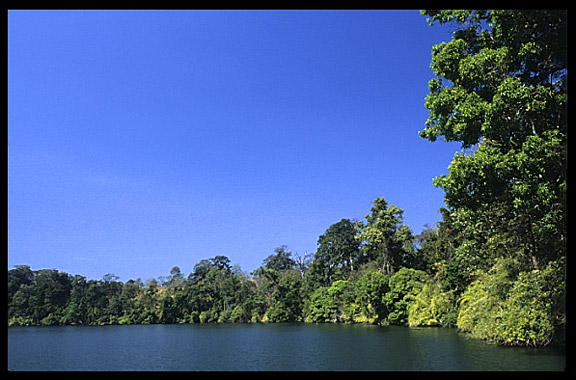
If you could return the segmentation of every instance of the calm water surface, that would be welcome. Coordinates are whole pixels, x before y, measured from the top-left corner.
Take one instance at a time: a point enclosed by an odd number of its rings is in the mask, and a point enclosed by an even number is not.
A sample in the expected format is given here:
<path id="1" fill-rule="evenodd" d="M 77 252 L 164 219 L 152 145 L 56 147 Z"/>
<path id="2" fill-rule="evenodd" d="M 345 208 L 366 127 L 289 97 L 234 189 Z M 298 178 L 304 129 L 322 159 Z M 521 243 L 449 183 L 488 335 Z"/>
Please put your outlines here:
<path id="1" fill-rule="evenodd" d="M 537 370 L 556 371 L 565 369 L 565 355 L 563 350 L 556 348 L 536 349 L 501 347 L 468 338 L 454 329 L 415 329 L 394 326 L 386 327 L 359 325 L 307 324 L 207 324 L 197 325 L 64 326 L 60 327 L 8 327 L 8 370 L 15 370 L 218 370 L 268 370 L 413 370 L 503 370 L 530 371 Z"/>

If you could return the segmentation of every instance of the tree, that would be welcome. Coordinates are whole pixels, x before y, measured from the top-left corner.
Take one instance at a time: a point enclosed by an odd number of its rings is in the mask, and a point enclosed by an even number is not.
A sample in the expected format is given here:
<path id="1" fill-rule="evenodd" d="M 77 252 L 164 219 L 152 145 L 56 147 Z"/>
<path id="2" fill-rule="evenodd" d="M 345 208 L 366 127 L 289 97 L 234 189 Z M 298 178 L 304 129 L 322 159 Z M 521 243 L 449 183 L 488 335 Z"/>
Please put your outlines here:
<path id="1" fill-rule="evenodd" d="M 456 154 L 449 168 L 449 174 L 434 179 L 434 185 L 444 189 L 446 202 L 456 228 L 460 229 L 465 241 L 473 242 L 485 256 L 479 264 L 487 270 L 498 256 L 518 255 L 538 269 L 545 263 L 565 255 L 566 213 L 567 48 L 567 12 L 562 10 L 530 11 L 501 10 L 493 11 L 445 11 L 432 10 L 422 12 L 429 16 L 429 23 L 455 23 L 457 28 L 451 41 L 433 46 L 431 66 L 437 76 L 429 82 L 430 92 L 424 103 L 430 114 L 421 136 L 433 142 L 441 136 L 446 141 L 460 141 L 464 150 Z"/>
<path id="2" fill-rule="evenodd" d="M 296 263 L 291 257 L 291 252 L 287 251 L 287 246 L 284 245 L 275 249 L 276 254 L 270 255 L 264 259 L 262 265 L 252 273 L 257 287 L 257 294 L 250 298 L 251 305 L 254 309 L 254 317 L 264 322 L 289 322 L 300 321 L 302 312 L 301 277 L 301 272 L 295 268 Z M 265 313 L 261 314 L 264 309 Z M 265 305 L 265 309 L 261 307 Z"/>
<path id="3" fill-rule="evenodd" d="M 316 289 L 312 294 L 306 310 L 307 315 L 305 320 L 309 322 L 318 322 L 323 323 L 334 322 L 354 322 L 354 319 L 357 306 L 354 301 L 356 295 L 355 288 L 355 284 L 346 280 L 337 280 L 332 283 L 330 287 L 321 287 Z"/>
<path id="4" fill-rule="evenodd" d="M 311 269 L 311 277 L 315 278 L 315 283 L 322 286 L 330 286 L 333 281 L 347 279 L 352 271 L 357 269 L 361 257 L 359 247 L 359 242 L 356 238 L 357 232 L 355 228 L 355 224 L 348 219 L 342 219 L 342 220 L 330 226 L 323 235 L 318 238 L 318 246 Z"/>
<path id="5" fill-rule="evenodd" d="M 358 312 L 354 317 L 354 322 L 378 323 L 386 317 L 386 310 L 383 301 L 384 295 L 389 291 L 387 275 L 377 272 L 367 272 L 355 282 L 355 303 L 359 308 Z"/>
<path id="6" fill-rule="evenodd" d="M 336 307 L 331 296 L 328 291 L 328 287 L 317 287 L 309 298 L 306 313 L 306 322 L 312 322 L 319 323 L 330 322 L 333 320 L 336 313 Z"/>
<path id="7" fill-rule="evenodd" d="M 438 230 L 437 228 L 426 228 L 419 234 L 414 237 L 415 243 L 418 247 L 419 266 L 427 272 L 433 272 L 443 259 L 447 251 L 440 240 Z"/>
<path id="8" fill-rule="evenodd" d="M 8 309 L 9 325 L 19 325 L 23 326 L 36 325 L 40 322 L 36 317 L 36 312 L 34 307 L 35 293 L 35 287 L 31 284 L 22 284 L 13 295 L 8 305 Z"/>
<path id="9" fill-rule="evenodd" d="M 402 224 L 402 220 L 403 210 L 391 204 L 389 206 L 384 198 L 380 197 L 375 200 L 370 214 L 366 215 L 367 223 L 358 222 L 356 226 L 359 232 L 355 237 L 361 244 L 360 249 L 367 261 L 375 261 L 381 269 L 381 271 L 387 274 L 389 278 L 395 270 L 406 264 L 411 262 L 414 254 L 413 243 L 413 238 L 408 227 Z"/>
<path id="10" fill-rule="evenodd" d="M 193 284 L 197 283 L 205 279 L 208 272 L 212 266 L 213 264 L 210 260 L 204 259 L 201 260 L 201 261 L 194 265 L 193 272 L 189 275 L 189 279 L 191 280 Z"/>
<path id="11" fill-rule="evenodd" d="M 61 323 L 65 325 L 72 324 L 81 324 L 88 323 L 88 305 L 86 297 L 87 284 L 86 277 L 75 275 L 72 281 L 72 286 L 70 294 L 70 300 L 64 311 Z"/>
<path id="12" fill-rule="evenodd" d="M 414 301 L 418 293 L 422 290 L 427 276 L 425 272 L 411 268 L 401 268 L 389 279 L 389 291 L 383 296 L 383 303 L 387 310 L 387 319 L 390 324 L 408 324 L 408 310 Z"/>
<path id="13" fill-rule="evenodd" d="M 53 269 L 43 269 L 36 272 L 34 279 L 34 289 L 35 297 L 32 298 L 32 304 L 34 319 L 45 325 L 57 325 L 68 302 L 72 285 L 70 276 L 66 273 Z"/>
<path id="14" fill-rule="evenodd" d="M 138 295 L 135 301 L 133 313 L 135 319 L 135 323 L 142 324 L 155 324 L 160 322 L 159 313 L 161 308 L 160 297 L 160 285 L 155 279 L 147 280 L 147 284 Z"/>
<path id="15" fill-rule="evenodd" d="M 15 265 L 14 268 L 8 271 L 8 301 L 10 301 L 12 295 L 18 290 L 21 285 L 31 285 L 34 280 L 34 274 L 28 265 Z"/>
<path id="16" fill-rule="evenodd" d="M 210 260 L 213 266 L 220 270 L 224 270 L 231 273 L 232 267 L 230 264 L 231 262 L 228 257 L 221 255 L 211 258 Z"/>
<path id="17" fill-rule="evenodd" d="M 346 280 L 339 280 L 332 283 L 332 284 L 328 290 L 328 294 L 333 302 L 334 308 L 334 313 L 332 317 L 332 322 L 353 322 L 356 306 L 354 303 L 355 297 L 355 284 Z"/>
<path id="18" fill-rule="evenodd" d="M 273 289 L 270 296 L 270 305 L 266 314 L 268 322 L 293 322 L 301 320 L 302 308 L 302 299 L 300 291 L 301 283 L 297 271 L 293 270 L 287 270 L 279 274 L 277 283 L 273 285 Z M 272 268 L 268 271 L 274 271 Z"/>
<path id="19" fill-rule="evenodd" d="M 278 271 L 282 271 L 294 268 L 295 264 L 295 260 L 291 259 L 292 252 L 287 251 L 287 245 L 282 245 L 274 250 L 275 254 L 271 255 L 264 259 L 263 265 L 266 269 L 270 269 Z"/>
<path id="20" fill-rule="evenodd" d="M 182 273 L 181 274 L 181 270 L 178 266 L 174 266 L 170 271 L 170 274 L 164 282 L 163 280 L 163 285 L 166 286 L 174 288 L 182 285 L 184 281 L 184 277 Z"/>
<path id="21" fill-rule="evenodd" d="M 488 272 L 479 272 L 477 278 L 466 291 L 462 294 L 457 322 L 458 328 L 469 333 L 474 337 L 509 345 L 530 345 L 541 346 L 549 344 L 555 338 L 561 340 L 565 323 L 565 267 L 563 259 L 551 262 L 541 270 L 522 271 L 523 264 L 512 258 L 502 258 L 497 260 L 495 265 Z"/>
<path id="22" fill-rule="evenodd" d="M 409 326 L 439 326 L 452 327 L 456 324 L 457 312 L 455 304 L 454 291 L 452 290 L 443 293 L 440 287 L 435 281 L 427 281 L 424 285 L 421 291 L 417 294 L 408 310 L 408 322 Z"/>
<path id="23" fill-rule="evenodd" d="M 549 263 L 542 271 L 523 272 L 519 274 L 503 306 L 505 315 L 498 327 L 499 332 L 498 341 L 510 345 L 519 345 L 544 346 L 550 344 L 553 340 L 564 341 L 565 311 L 565 266 L 562 258 Z"/>
<path id="24" fill-rule="evenodd" d="M 557 328 L 552 328 L 552 320 L 564 320 L 557 308 L 550 305 L 562 303 L 548 294 L 548 289 L 559 289 L 563 276 L 545 276 L 552 263 L 560 274 L 565 254 L 566 214 L 567 69 L 566 60 L 567 15 L 565 11 L 520 11 L 508 10 L 486 11 L 430 11 L 422 12 L 430 16 L 429 23 L 454 22 L 457 26 L 452 41 L 433 46 L 431 66 L 437 76 L 429 82 L 430 93 L 424 102 L 430 113 L 421 136 L 434 142 L 439 136 L 448 141 L 461 141 L 463 150 L 456 154 L 449 168 L 449 174 L 435 178 L 434 184 L 444 189 L 447 207 L 443 223 L 450 231 L 453 251 L 439 275 L 441 282 L 458 291 L 463 291 L 457 323 L 459 328 L 475 336 L 508 344 L 545 344 Z M 474 275 L 475 280 L 465 288 Z"/>

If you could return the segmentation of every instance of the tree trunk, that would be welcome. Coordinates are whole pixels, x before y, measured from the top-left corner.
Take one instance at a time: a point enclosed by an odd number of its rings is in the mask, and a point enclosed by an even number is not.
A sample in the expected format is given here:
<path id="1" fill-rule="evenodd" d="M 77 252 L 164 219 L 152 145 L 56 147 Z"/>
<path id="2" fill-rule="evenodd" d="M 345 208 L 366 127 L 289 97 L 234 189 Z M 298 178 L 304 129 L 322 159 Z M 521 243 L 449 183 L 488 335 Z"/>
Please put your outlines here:
<path id="1" fill-rule="evenodd" d="M 538 259 L 537 258 L 535 255 L 532 255 L 532 262 L 534 269 L 534 270 L 539 271 Z"/>

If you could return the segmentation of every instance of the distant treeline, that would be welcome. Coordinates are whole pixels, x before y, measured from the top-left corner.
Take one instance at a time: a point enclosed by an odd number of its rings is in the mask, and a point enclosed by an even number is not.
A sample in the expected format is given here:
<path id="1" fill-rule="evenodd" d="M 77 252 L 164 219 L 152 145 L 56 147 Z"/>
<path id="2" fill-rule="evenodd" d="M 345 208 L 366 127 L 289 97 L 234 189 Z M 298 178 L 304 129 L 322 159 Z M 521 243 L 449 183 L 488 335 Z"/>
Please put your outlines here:
<path id="1" fill-rule="evenodd" d="M 8 271 L 8 325 L 84 325 L 182 323 L 334 322 L 458 327 L 479 337 L 506 344 L 545 345 L 563 336 L 564 315 L 564 267 L 562 259 L 550 262 L 544 269 L 535 272 L 516 258 L 494 258 L 493 265 L 484 266 L 477 259 L 473 268 L 463 267 L 451 244 L 449 221 L 439 222 L 440 228 L 430 228 L 415 237 L 402 221 L 402 210 L 378 197 L 364 222 L 344 219 L 330 226 L 318 240 L 318 247 L 314 255 L 293 254 L 283 245 L 264 260 L 260 267 L 247 276 L 224 255 L 201 260 L 186 278 L 178 267 L 173 267 L 168 276 L 143 282 L 139 279 L 122 282 L 111 273 L 98 280 L 89 280 L 79 275 L 72 275 L 52 269 L 33 271 L 27 265 L 19 265 Z"/>

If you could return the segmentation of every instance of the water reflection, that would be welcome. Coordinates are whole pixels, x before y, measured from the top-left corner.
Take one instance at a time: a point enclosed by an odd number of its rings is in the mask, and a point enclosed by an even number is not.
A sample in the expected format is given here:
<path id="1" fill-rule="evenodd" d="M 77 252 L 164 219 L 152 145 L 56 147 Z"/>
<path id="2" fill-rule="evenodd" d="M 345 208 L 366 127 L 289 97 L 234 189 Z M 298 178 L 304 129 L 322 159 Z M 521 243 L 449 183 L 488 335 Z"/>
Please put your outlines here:
<path id="1" fill-rule="evenodd" d="M 565 356 L 562 349 L 549 348 L 541 349 L 501 347 L 469 338 L 453 329 L 431 328 L 416 329 L 396 326 L 385 327 L 360 325 L 308 324 L 208 324 L 202 325 L 104 326 L 82 327 L 12 327 L 8 329 L 8 368 L 12 370 L 273 370 L 361 370 L 410 371 L 433 370 L 445 371 L 494 370 L 532 371 L 537 370 L 564 370 Z"/>

